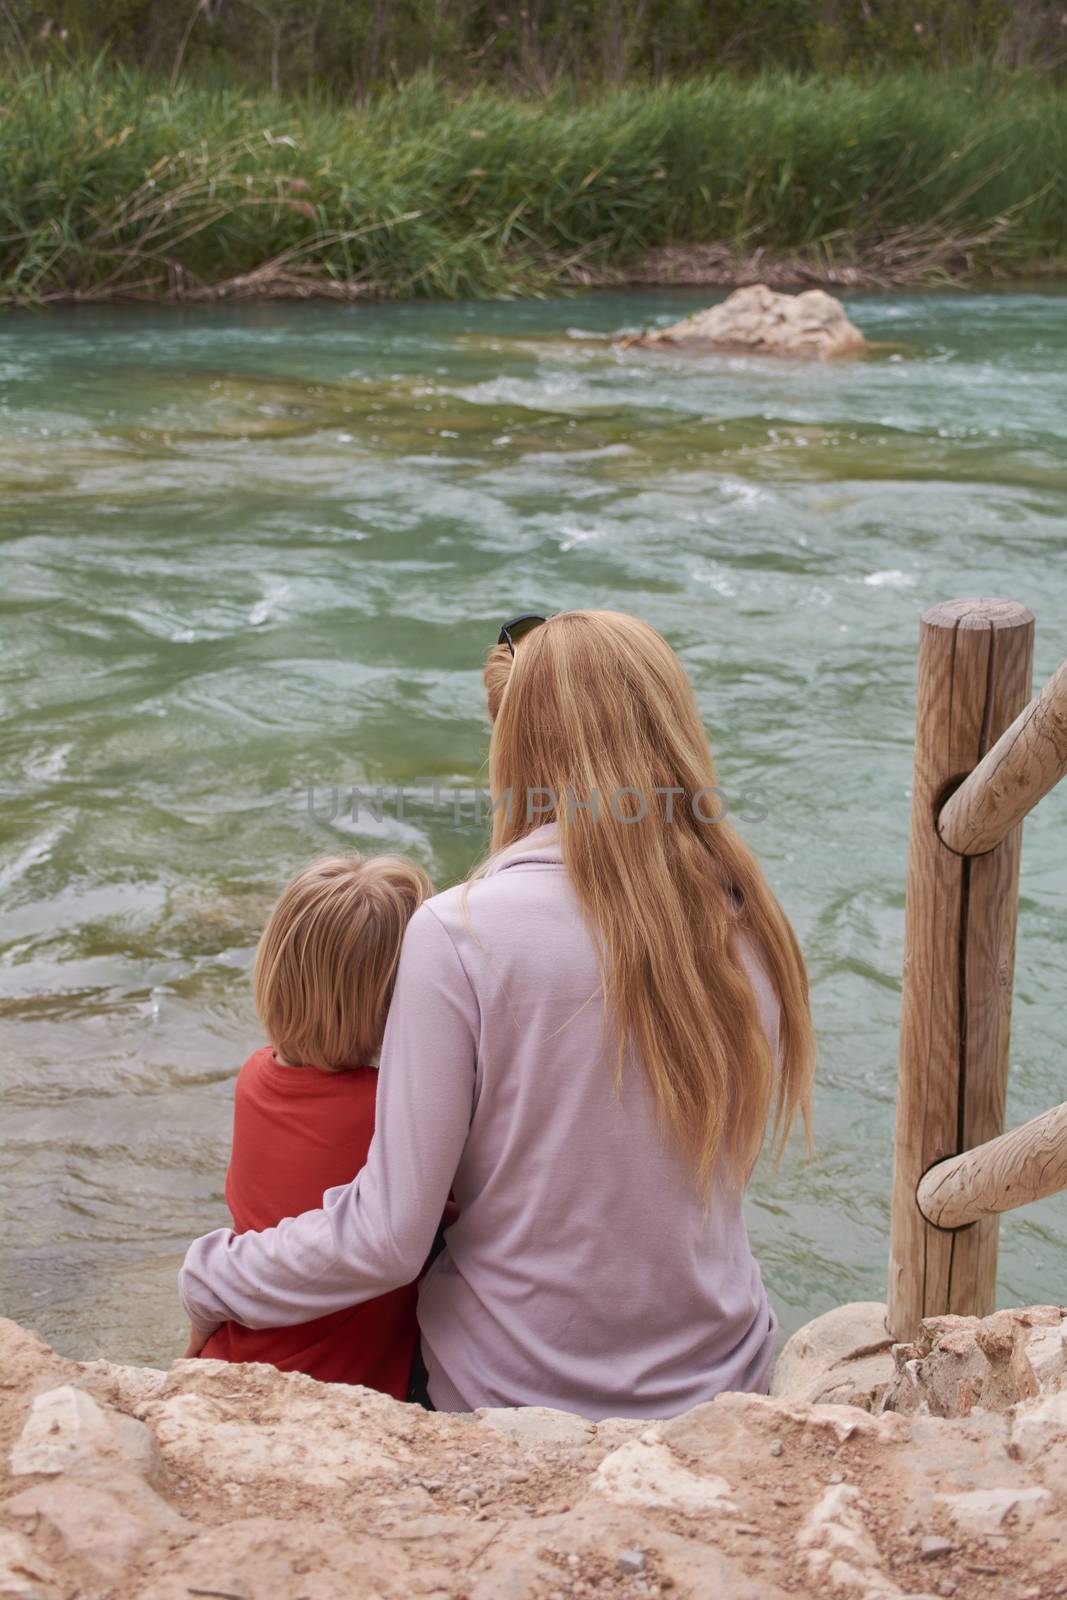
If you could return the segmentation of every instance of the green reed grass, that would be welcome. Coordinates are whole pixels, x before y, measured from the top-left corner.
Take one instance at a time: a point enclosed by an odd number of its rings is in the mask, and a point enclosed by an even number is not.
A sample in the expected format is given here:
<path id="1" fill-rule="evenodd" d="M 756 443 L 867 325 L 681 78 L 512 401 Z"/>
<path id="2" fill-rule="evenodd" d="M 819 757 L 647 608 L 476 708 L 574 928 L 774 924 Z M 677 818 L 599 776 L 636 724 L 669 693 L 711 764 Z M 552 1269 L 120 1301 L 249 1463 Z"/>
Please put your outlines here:
<path id="1" fill-rule="evenodd" d="M 271 292 L 457 297 L 547 292 L 581 276 L 620 270 L 659 246 L 717 242 L 738 255 L 797 256 L 828 269 L 847 263 L 886 281 L 918 281 L 936 276 L 1047 271 L 1067 259 L 1067 94 L 1040 80 L 982 73 L 892 75 L 869 80 L 731 79 L 617 90 L 584 101 L 565 91 L 535 102 L 486 91 L 457 99 L 423 79 L 358 110 L 243 96 L 236 90 L 187 85 L 165 90 L 138 75 L 98 66 L 0 77 L 0 304 L 34 304 L 58 299 Z"/>

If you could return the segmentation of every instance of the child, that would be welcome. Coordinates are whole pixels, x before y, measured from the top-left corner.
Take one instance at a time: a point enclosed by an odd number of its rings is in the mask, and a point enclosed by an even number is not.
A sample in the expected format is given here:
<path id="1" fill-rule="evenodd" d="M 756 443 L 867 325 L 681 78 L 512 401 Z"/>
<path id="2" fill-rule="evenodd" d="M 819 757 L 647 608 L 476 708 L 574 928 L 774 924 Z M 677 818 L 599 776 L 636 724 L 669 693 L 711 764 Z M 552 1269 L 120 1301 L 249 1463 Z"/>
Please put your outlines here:
<path id="1" fill-rule="evenodd" d="M 350 1182 L 364 1165 L 374 1130 L 376 1071 L 371 1064 L 379 1052 L 404 930 L 413 912 L 433 890 L 423 870 L 400 857 L 363 858 L 355 855 L 318 860 L 295 876 L 274 909 L 257 950 L 254 981 L 257 1010 L 270 1044 L 256 1051 L 243 1066 L 236 1082 L 232 1151 L 225 1191 L 236 1232 L 260 1230 L 320 1205 L 325 1189 Z M 203 1357 L 239 1362 L 263 1362 L 325 1381 L 367 1385 L 402 1400 L 406 1397 L 417 1340 L 415 1284 L 292 1328 L 250 1330 L 231 1322 L 220 1327 L 200 1350 Z"/>

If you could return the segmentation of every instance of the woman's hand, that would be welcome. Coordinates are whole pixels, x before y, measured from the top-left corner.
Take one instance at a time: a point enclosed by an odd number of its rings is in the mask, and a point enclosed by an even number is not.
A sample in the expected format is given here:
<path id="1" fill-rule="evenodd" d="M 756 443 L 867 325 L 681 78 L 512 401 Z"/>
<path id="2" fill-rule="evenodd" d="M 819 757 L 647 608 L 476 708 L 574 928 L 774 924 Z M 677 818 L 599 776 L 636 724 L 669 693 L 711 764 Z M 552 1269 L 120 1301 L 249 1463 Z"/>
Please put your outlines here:
<path id="1" fill-rule="evenodd" d="M 191 1359 L 199 1356 L 204 1346 L 210 1337 L 213 1330 L 202 1330 L 191 1323 L 189 1340 L 182 1359 Z"/>

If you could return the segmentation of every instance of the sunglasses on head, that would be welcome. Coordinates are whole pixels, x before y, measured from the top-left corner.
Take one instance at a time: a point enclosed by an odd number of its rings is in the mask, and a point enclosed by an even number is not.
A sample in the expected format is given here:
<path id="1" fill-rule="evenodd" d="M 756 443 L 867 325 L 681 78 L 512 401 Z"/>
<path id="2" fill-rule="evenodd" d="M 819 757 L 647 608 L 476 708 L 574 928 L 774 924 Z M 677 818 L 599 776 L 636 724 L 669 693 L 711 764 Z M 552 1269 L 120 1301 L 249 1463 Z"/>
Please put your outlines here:
<path id="1" fill-rule="evenodd" d="M 543 616 L 535 614 L 524 614 L 511 620 L 503 625 L 500 630 L 497 641 L 498 645 L 506 644 L 513 658 L 515 653 L 515 643 L 535 628 L 543 624 L 547 619 Z"/>

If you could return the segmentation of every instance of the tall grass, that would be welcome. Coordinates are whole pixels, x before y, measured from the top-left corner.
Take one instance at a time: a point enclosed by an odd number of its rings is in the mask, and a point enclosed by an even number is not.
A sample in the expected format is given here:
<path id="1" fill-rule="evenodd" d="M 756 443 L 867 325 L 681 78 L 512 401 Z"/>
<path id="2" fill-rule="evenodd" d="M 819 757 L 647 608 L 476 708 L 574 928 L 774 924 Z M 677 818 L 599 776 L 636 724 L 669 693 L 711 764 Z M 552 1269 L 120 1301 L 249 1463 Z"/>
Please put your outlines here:
<path id="1" fill-rule="evenodd" d="M 989 61 L 1004 69 L 1064 74 L 1067 63 L 1067 29 L 1062 0 L 390 0 L 178 0 L 0 0 L 0 59 L 40 64 L 90 60 L 103 50 L 113 62 L 172 81 L 218 72 L 250 91 L 263 88 L 356 103 L 427 70 L 457 86 L 489 85 L 539 95 L 567 80 L 588 89 L 689 78 L 724 71 L 780 70 L 809 74 L 926 68 L 934 71 Z"/>
<path id="2" fill-rule="evenodd" d="M 653 88 L 627 88 L 582 101 L 564 91 L 536 103 L 488 91 L 457 99 L 422 79 L 356 111 L 186 85 L 164 90 L 140 76 L 99 66 L 0 77 L 0 304 L 27 304 L 69 298 L 283 292 L 455 297 L 529 293 L 626 267 L 663 245 L 718 243 L 741 258 L 757 253 L 797 256 L 828 272 L 844 263 L 896 281 L 956 273 L 1031 273 L 1067 260 L 1067 94 L 1046 83 L 979 72 L 931 76 L 915 73 L 866 80 L 717 79 Z"/>

